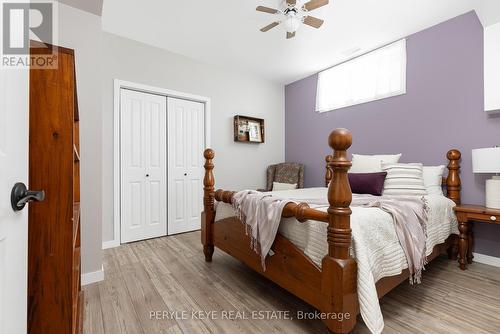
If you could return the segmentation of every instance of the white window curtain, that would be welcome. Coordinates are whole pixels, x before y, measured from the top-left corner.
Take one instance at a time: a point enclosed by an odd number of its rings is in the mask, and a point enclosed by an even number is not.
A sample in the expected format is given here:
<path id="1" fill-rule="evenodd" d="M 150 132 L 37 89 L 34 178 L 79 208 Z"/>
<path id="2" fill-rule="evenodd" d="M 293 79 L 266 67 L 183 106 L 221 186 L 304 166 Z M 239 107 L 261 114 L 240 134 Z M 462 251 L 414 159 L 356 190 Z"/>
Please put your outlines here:
<path id="1" fill-rule="evenodd" d="M 318 76 L 317 88 L 316 107 L 316 112 L 324 112 L 381 99 L 406 93 L 406 38 L 389 45 L 320 72 Z"/>

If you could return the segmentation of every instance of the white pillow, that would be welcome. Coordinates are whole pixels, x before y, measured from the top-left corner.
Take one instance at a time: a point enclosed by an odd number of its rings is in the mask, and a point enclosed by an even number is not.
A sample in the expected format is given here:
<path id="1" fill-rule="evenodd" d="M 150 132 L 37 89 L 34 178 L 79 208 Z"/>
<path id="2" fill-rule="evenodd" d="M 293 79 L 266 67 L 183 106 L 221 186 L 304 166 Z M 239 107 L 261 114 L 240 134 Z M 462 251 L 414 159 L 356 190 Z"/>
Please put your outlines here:
<path id="1" fill-rule="evenodd" d="M 387 174 L 384 185 L 383 195 L 421 196 L 427 194 L 423 178 L 423 165 L 418 163 L 412 163 L 408 164 L 402 163 L 391 164 L 383 163 L 382 168 Z"/>
<path id="2" fill-rule="evenodd" d="M 423 166 L 423 177 L 424 183 L 426 190 L 429 195 L 444 195 L 442 187 L 442 180 L 445 169 L 444 165 L 438 166 Z"/>
<path id="3" fill-rule="evenodd" d="M 285 183 L 273 182 L 273 186 L 272 191 L 288 190 L 297 189 L 297 184 L 291 184 Z"/>
<path id="4" fill-rule="evenodd" d="M 368 155 L 352 154 L 352 166 L 349 172 L 354 173 L 367 173 L 382 172 L 382 163 L 398 163 L 400 158 L 402 154 L 390 155 Z"/>

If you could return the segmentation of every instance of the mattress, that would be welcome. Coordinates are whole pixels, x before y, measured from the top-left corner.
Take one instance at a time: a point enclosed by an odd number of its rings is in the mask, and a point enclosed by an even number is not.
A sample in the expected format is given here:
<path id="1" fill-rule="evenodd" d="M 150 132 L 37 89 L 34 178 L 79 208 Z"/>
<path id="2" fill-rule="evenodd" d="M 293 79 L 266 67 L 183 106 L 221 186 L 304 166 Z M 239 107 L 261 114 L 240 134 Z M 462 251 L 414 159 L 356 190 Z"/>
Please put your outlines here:
<path id="1" fill-rule="evenodd" d="M 358 293 L 361 314 L 368 328 L 374 333 L 381 333 L 384 326 L 375 284 L 381 278 L 400 274 L 408 265 L 402 248 L 397 237 L 392 218 L 389 214 L 378 208 L 368 208 L 352 207 L 351 223 L 352 235 L 351 254 L 356 260 L 358 264 Z M 280 224 L 278 232 L 289 240 L 309 257 L 317 266 L 321 267 L 321 261 L 328 251 L 327 236 L 327 223 L 311 220 L 301 223 L 294 218 L 283 218 Z M 426 247 L 428 256 L 432 251 L 434 246 L 443 242 L 453 233 L 458 234 L 456 219 L 453 210 L 455 203 L 443 195 L 431 195 L 426 196 L 430 210 L 428 215 Z M 295 200 L 327 197 L 327 188 L 307 188 L 300 189 L 270 192 L 281 198 L 291 198 Z M 235 215 L 231 205 L 224 203 L 217 203 L 215 222 Z M 326 212 L 328 206 L 321 206 L 309 205 L 313 208 Z M 423 277 L 425 281 L 425 272 Z"/>

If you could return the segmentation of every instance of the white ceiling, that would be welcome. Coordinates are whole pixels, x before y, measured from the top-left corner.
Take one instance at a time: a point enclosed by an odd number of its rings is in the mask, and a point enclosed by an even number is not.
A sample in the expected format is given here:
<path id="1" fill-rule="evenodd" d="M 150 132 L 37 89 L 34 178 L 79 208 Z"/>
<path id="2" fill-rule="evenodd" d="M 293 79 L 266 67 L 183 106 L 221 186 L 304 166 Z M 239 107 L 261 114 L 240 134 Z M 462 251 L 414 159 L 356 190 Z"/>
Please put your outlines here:
<path id="1" fill-rule="evenodd" d="M 305 26 L 301 27 L 294 39 L 286 40 L 284 28 L 278 27 L 264 34 L 258 29 L 274 21 L 272 15 L 254 11 L 258 4 L 276 8 L 281 0 L 218 0 L 214 1 L 186 0 L 105 0 L 102 18 L 104 30 L 196 59 L 204 62 L 246 70 L 280 83 L 289 83 L 354 56 L 346 51 L 361 48 L 357 53 L 362 53 L 475 9 L 486 26 L 500 21 L 500 0 L 331 0 L 329 5 L 314 11 L 312 15 L 325 19 L 325 24 L 318 30 Z M 90 0 L 79 0 L 86 3 Z"/>
<path id="2" fill-rule="evenodd" d="M 97 15 L 101 16 L 103 4 L 103 0 L 57 0 L 60 2 L 65 4 L 91 13 Z"/>

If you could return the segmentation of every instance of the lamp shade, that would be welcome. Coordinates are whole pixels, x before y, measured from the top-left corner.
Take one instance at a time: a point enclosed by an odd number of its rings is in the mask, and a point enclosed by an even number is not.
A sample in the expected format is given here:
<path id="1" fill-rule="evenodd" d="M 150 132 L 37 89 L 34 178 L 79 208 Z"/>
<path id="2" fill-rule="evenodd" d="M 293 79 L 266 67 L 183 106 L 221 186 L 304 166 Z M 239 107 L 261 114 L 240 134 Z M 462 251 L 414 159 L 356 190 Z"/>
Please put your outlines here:
<path id="1" fill-rule="evenodd" d="M 495 147 L 493 148 L 488 148 L 476 149 L 472 150 L 473 173 L 500 173 L 500 147 Z"/>

